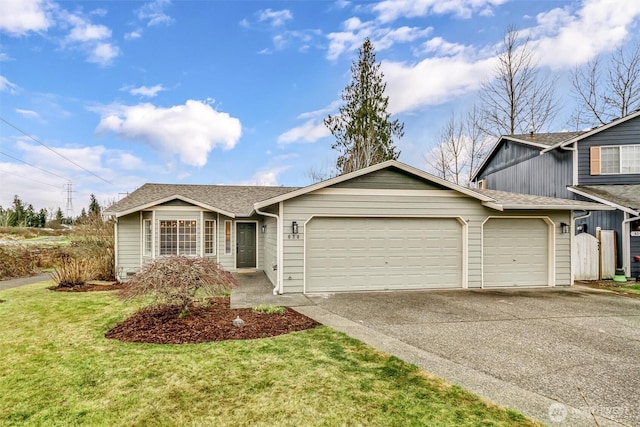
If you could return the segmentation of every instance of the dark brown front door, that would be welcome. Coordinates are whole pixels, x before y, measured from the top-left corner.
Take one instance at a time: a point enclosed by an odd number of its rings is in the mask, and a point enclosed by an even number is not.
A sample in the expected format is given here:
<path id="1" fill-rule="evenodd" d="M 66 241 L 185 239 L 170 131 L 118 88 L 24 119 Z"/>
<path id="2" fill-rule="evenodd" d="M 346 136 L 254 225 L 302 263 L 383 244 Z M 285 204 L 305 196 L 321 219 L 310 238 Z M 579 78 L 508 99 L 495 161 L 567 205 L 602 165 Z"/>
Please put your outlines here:
<path id="1" fill-rule="evenodd" d="M 256 268 L 256 223 L 236 223 L 237 230 L 236 257 L 236 268 Z"/>

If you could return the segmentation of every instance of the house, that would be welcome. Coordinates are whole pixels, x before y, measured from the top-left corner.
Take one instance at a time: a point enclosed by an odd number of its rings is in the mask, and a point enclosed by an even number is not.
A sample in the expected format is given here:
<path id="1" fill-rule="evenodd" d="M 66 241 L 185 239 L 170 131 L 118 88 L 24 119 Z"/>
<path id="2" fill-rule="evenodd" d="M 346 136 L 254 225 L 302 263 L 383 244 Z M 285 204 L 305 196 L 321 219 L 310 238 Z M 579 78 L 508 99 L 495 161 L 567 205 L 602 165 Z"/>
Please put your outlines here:
<path id="1" fill-rule="evenodd" d="M 640 275 L 640 251 L 640 109 L 628 115 L 601 126 L 586 131 L 502 136 L 473 177 L 478 187 L 535 195 L 564 198 L 580 201 L 594 201 L 608 205 L 615 210 L 593 212 L 571 221 L 575 232 L 585 232 L 595 235 L 597 226 L 604 230 L 614 230 L 616 235 L 617 267 L 624 268 L 626 275 L 636 277 Z"/>
<path id="2" fill-rule="evenodd" d="M 155 258 L 170 255 L 206 256 L 230 271 L 263 270 L 274 286 L 274 293 L 312 293 L 401 289 L 506 287 L 515 286 L 567 286 L 572 284 L 569 224 L 574 210 L 611 209 L 601 204 L 486 190 L 473 190 L 453 184 L 396 161 L 389 161 L 302 188 L 146 184 L 105 211 L 116 218 L 116 268 L 121 279 L 134 274 L 145 263 Z"/>

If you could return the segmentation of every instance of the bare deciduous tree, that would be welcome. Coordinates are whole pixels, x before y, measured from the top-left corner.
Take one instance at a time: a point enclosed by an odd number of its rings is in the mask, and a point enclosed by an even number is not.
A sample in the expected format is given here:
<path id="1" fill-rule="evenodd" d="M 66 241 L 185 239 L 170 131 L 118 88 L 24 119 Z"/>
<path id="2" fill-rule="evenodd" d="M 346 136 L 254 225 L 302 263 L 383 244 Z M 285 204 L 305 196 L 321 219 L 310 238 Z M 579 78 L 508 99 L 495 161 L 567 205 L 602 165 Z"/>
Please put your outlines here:
<path id="1" fill-rule="evenodd" d="M 491 138 L 486 135 L 479 126 L 479 111 L 475 105 L 465 118 L 456 117 L 453 113 L 443 127 L 434 148 L 425 155 L 425 161 L 430 172 L 437 176 L 460 185 L 468 185 L 475 170 L 481 163 L 486 153 L 486 149 Z"/>
<path id="2" fill-rule="evenodd" d="M 611 54 L 605 71 L 603 73 L 603 57 L 597 57 L 580 67 L 575 67 L 571 74 L 571 80 L 574 95 L 580 104 L 571 118 L 577 129 L 581 127 L 607 123 L 615 118 L 624 116 L 640 107 L 640 43 L 633 47 L 626 50 L 621 46 Z"/>
<path id="3" fill-rule="evenodd" d="M 494 71 L 493 78 L 482 85 L 479 95 L 482 103 L 483 129 L 486 133 L 496 136 L 507 134 L 537 132 L 544 128 L 558 109 L 558 105 L 555 99 L 555 79 L 546 78 L 540 75 L 535 54 L 529 43 L 529 38 L 521 39 L 518 30 L 513 26 L 509 26 L 506 31 L 502 45 L 497 57 L 498 63 Z"/>

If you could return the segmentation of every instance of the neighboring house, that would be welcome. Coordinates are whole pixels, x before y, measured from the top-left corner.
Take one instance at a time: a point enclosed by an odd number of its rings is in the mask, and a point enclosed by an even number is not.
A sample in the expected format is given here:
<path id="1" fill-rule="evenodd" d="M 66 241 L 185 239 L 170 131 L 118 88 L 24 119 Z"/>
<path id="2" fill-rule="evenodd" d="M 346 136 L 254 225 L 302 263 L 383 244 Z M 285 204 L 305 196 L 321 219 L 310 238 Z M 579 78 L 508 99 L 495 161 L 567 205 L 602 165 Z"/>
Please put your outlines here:
<path id="1" fill-rule="evenodd" d="M 302 188 L 146 184 L 109 208 L 105 212 L 116 217 L 116 266 L 120 279 L 132 275 L 145 263 L 155 258 L 170 255 L 207 256 L 229 271 L 263 270 L 274 285 L 274 293 L 306 293 L 400 289 L 501 287 L 518 286 L 567 286 L 572 284 L 569 224 L 573 210 L 611 209 L 601 204 L 492 191 L 472 190 L 448 182 L 396 161 L 389 161 Z"/>
<path id="2" fill-rule="evenodd" d="M 597 228 L 616 231 L 617 266 L 624 268 L 627 276 L 640 276 L 640 261 L 635 257 L 640 256 L 640 109 L 626 116 L 587 131 L 502 136 L 472 179 L 479 187 L 537 195 L 603 203 L 616 210 L 592 212 L 590 216 L 575 219 L 575 231 L 586 231 L 594 236 Z"/>

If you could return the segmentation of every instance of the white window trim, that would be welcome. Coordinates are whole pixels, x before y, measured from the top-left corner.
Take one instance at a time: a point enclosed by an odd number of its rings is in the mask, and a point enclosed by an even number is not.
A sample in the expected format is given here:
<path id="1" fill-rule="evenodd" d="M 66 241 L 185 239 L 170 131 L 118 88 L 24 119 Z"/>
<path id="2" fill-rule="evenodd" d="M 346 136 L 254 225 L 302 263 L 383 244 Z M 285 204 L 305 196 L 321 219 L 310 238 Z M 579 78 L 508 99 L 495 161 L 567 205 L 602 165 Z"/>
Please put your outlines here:
<path id="1" fill-rule="evenodd" d="M 163 257 L 176 256 L 198 256 L 198 247 L 197 243 L 198 235 L 197 237 L 198 229 L 198 220 L 194 219 L 161 219 L 158 224 L 159 228 L 158 232 L 159 256 Z M 180 254 L 180 240 L 179 223 L 180 221 L 187 222 L 195 221 L 196 237 L 196 254 Z M 176 226 L 178 229 L 176 244 L 176 254 L 161 254 L 162 246 L 162 237 L 161 230 L 162 232 L 161 222 L 173 222 L 176 221 Z"/>
<path id="2" fill-rule="evenodd" d="M 217 225 L 216 220 L 210 219 L 204 219 L 202 222 L 202 254 L 206 256 L 213 256 L 217 254 L 216 241 L 217 243 L 216 234 L 216 227 Z M 206 240 L 207 234 L 206 232 L 207 228 L 206 224 L 209 222 L 212 223 L 211 232 L 212 230 L 212 252 L 206 252 Z"/>
<path id="3" fill-rule="evenodd" d="M 622 148 L 629 147 L 640 147 L 640 144 L 628 144 L 626 145 L 610 145 L 600 146 L 601 151 L 600 152 L 601 171 L 600 175 L 631 175 L 640 174 L 640 172 L 621 172 L 622 166 L 622 158 L 623 160 Z M 611 148 L 618 148 L 618 154 L 619 158 L 618 163 L 618 172 L 604 172 L 603 167 L 602 156 L 603 158 L 602 150 Z"/>
<path id="4" fill-rule="evenodd" d="M 152 256 L 153 240 L 152 219 L 143 219 L 143 256 L 148 257 Z M 147 243 L 150 245 L 147 247 Z"/>
<path id="5" fill-rule="evenodd" d="M 228 220 L 224 220 L 224 237 L 223 241 L 224 245 L 224 254 L 226 255 L 230 255 L 234 253 L 233 250 L 233 226 L 232 221 Z M 228 226 L 230 231 L 229 236 L 229 249 L 227 252 L 227 224 Z"/>

